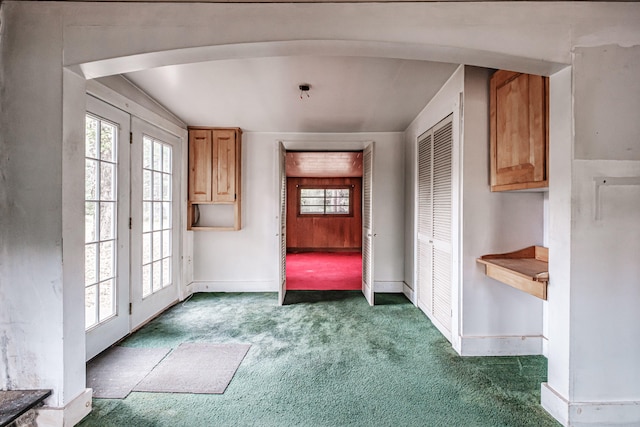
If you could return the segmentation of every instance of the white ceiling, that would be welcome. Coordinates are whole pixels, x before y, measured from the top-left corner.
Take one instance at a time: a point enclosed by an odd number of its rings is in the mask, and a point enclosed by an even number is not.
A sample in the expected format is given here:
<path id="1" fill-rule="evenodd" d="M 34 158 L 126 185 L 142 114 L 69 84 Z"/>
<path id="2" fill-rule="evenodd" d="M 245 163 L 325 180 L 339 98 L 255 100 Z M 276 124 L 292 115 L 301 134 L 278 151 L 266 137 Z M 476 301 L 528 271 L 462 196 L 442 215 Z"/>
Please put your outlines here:
<path id="1" fill-rule="evenodd" d="M 456 69 L 456 64 L 401 59 L 345 56 L 283 56 L 257 58 L 220 60 L 183 65 L 168 66 L 124 74 L 127 78 L 190 126 L 237 126 L 246 131 L 277 132 L 370 132 L 403 131 L 437 92 Z M 298 86 L 303 83 L 311 84 L 309 96 L 301 98 Z"/>

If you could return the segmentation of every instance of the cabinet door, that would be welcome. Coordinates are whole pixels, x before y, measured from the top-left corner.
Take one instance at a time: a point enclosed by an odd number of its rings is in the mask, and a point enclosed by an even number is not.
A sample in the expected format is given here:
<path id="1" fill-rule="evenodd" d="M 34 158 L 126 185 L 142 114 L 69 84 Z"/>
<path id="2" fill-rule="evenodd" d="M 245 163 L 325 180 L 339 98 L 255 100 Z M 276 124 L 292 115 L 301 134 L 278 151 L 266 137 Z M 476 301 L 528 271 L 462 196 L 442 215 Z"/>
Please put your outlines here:
<path id="1" fill-rule="evenodd" d="M 236 166 L 238 152 L 236 142 L 236 136 L 237 132 L 234 130 L 213 130 L 213 160 L 214 168 L 212 201 L 220 203 L 233 203 L 236 199 Z"/>
<path id="2" fill-rule="evenodd" d="M 547 81 L 545 77 L 500 70 L 495 73 L 491 80 L 491 186 L 493 191 L 542 187 L 547 186 Z"/>
<path id="3" fill-rule="evenodd" d="M 189 200 L 192 202 L 210 202 L 212 199 L 212 132 L 209 130 L 189 130 Z"/>

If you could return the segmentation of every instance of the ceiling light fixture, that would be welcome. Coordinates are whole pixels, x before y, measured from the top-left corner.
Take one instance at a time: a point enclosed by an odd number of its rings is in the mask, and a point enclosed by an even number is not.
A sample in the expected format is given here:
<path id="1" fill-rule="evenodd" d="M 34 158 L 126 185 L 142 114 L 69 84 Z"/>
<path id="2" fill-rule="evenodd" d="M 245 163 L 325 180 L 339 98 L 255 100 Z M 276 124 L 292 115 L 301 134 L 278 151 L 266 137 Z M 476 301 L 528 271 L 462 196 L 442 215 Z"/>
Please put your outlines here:
<path id="1" fill-rule="evenodd" d="M 303 99 L 303 93 L 306 94 L 307 98 L 310 98 L 309 92 L 311 85 L 307 84 L 301 84 L 299 85 L 300 93 L 300 99 Z"/>

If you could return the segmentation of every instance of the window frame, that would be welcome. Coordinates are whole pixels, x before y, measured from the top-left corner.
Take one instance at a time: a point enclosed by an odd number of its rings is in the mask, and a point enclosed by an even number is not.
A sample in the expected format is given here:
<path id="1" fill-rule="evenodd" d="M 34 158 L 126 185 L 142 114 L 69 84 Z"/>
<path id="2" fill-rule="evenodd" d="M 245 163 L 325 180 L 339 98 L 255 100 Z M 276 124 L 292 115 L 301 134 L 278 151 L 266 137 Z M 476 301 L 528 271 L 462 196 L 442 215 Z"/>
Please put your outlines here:
<path id="1" fill-rule="evenodd" d="M 355 185 L 353 184 L 332 185 L 322 184 L 297 184 L 296 206 L 296 213 L 298 218 L 329 218 L 352 217 L 354 216 L 354 199 Z M 302 190 L 304 189 L 325 190 L 341 189 L 345 189 L 349 190 L 349 213 L 306 213 L 301 213 L 301 204 Z M 324 197 L 326 201 L 326 192 Z"/>

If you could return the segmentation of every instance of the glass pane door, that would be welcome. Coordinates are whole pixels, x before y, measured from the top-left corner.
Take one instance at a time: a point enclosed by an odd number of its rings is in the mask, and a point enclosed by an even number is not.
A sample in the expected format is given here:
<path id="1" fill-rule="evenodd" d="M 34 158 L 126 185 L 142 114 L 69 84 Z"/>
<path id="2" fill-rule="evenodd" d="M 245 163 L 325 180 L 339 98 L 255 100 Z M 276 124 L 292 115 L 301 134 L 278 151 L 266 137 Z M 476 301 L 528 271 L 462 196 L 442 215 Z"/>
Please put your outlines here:
<path id="1" fill-rule="evenodd" d="M 143 214 L 142 237 L 142 297 L 145 298 L 172 284 L 172 232 L 173 228 L 172 207 L 172 187 L 173 183 L 172 162 L 173 146 L 147 135 L 143 135 L 143 191 L 142 202 Z"/>
<path id="2" fill-rule="evenodd" d="M 116 231 L 118 202 L 117 197 L 118 182 L 117 177 L 117 138 L 118 128 L 116 124 L 89 114 L 86 118 L 85 143 L 86 153 L 85 168 L 85 328 L 89 329 L 113 317 L 116 312 L 116 272 L 117 238 Z"/>
<path id="3" fill-rule="evenodd" d="M 87 360 L 118 340 L 129 332 L 128 304 L 129 298 L 129 254 L 128 229 L 129 207 L 129 157 L 128 140 L 130 119 L 128 114 L 94 98 L 88 96 L 85 123 L 85 259 L 85 328 L 87 332 Z"/>
<path id="4" fill-rule="evenodd" d="M 179 198 L 174 196 L 179 194 L 179 174 L 180 156 L 180 139 L 146 122 L 133 117 L 132 122 L 131 169 L 132 224 L 131 233 L 131 279 L 132 327 L 135 328 L 166 308 L 178 299 L 177 283 L 179 268 L 179 239 L 180 221 Z"/>

